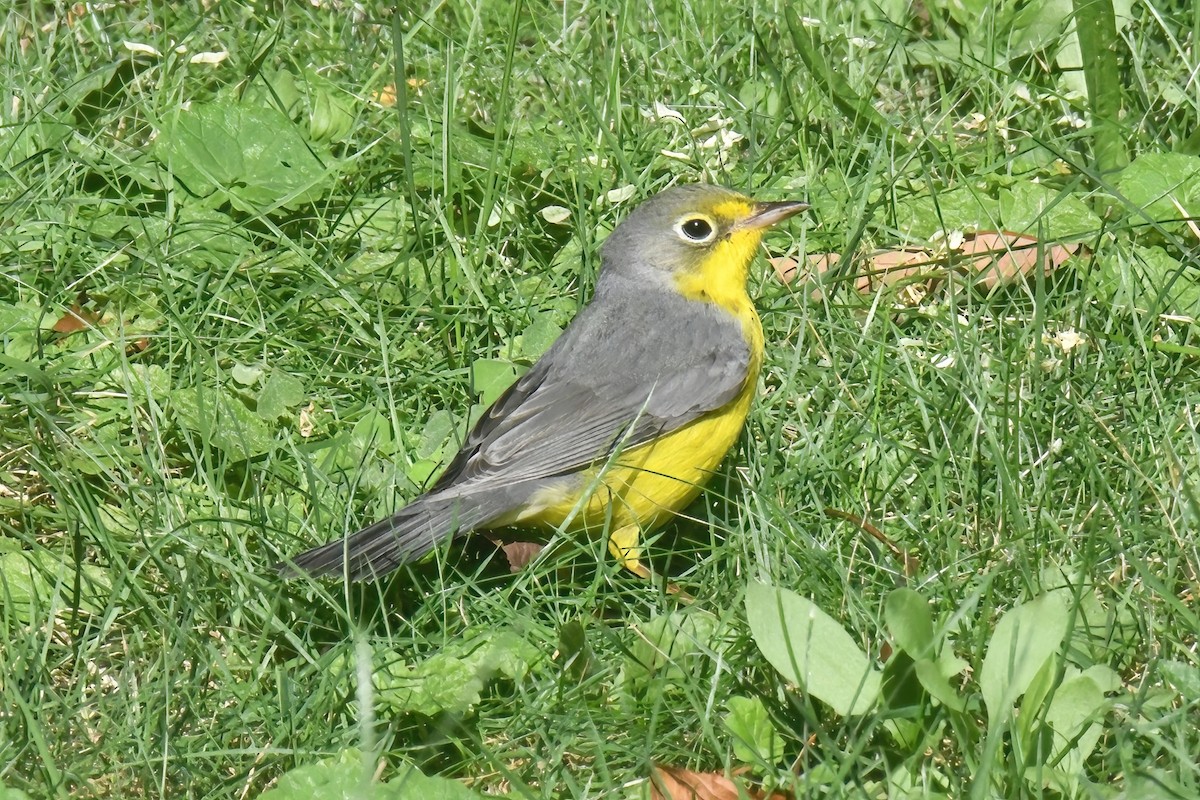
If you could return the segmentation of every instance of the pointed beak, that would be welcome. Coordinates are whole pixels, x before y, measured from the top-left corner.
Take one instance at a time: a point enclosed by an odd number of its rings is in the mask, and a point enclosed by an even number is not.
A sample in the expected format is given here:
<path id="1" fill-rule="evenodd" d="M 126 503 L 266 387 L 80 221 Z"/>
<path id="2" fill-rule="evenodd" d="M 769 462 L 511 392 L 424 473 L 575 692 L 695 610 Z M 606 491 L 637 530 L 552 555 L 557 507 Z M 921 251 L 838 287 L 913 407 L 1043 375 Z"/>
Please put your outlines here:
<path id="1" fill-rule="evenodd" d="M 735 227 L 745 229 L 765 229 L 775 225 L 809 208 L 809 204 L 797 201 L 783 201 L 779 202 L 760 202 L 755 204 L 751 215 L 740 221 Z"/>

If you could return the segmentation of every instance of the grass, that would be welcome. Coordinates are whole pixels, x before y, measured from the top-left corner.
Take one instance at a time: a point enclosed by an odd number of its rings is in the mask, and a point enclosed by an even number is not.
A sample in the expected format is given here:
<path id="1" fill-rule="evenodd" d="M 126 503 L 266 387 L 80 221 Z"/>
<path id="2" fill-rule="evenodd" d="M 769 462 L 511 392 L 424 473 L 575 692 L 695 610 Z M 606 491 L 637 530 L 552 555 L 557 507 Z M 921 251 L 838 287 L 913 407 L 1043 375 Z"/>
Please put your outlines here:
<path id="1" fill-rule="evenodd" d="M 1200 16 L 1184 4 L 1139 5 L 1120 30 L 1119 130 L 1133 163 L 1118 175 L 1096 166 L 1079 76 L 1060 61 L 1064 20 L 998 4 L 979 18 L 935 2 L 913 17 L 895 4 L 816 3 L 804 13 L 703 2 L 478 3 L 450 0 L 399 13 L 377 4 L 16 5 L 1 13 L 0 333 L 0 784 L 36 797 L 250 797 L 291 771 L 353 748 L 394 781 L 408 764 L 483 791 L 530 797 L 636 795 L 654 762 L 719 773 L 746 767 L 756 780 L 808 797 L 1193 797 L 1200 793 L 1200 664 L 1197 660 L 1197 356 L 1194 168 Z M 599 542 L 568 541 L 516 576 L 473 541 L 373 585 L 279 581 L 275 561 L 376 519 L 410 498 L 452 452 L 484 393 L 530 363 L 590 295 L 600 239 L 638 201 L 675 181 L 712 179 L 769 199 L 808 198 L 814 213 L 768 239 L 771 255 L 867 250 L 915 244 L 970 217 L 996 229 L 1048 192 L 1035 232 L 1088 244 L 1062 271 L 985 292 L 952 278 L 917 303 L 892 290 L 860 296 L 843 275 L 817 300 L 759 270 L 751 282 L 769 339 L 762 391 L 740 443 L 702 501 L 653 542 L 654 563 L 695 599 L 693 604 L 616 571 Z M 951 678 L 964 711 L 920 696 L 844 718 L 768 664 L 747 626 L 744 596 L 752 580 L 790 588 L 830 614 L 878 665 L 896 639 L 885 609 L 899 584 L 928 600 L 939 646 L 971 667 Z M 1045 669 L 1045 701 L 989 715 L 980 670 L 1006 613 L 1065 585 L 1070 597 L 1070 630 Z M 1101 667 L 1119 678 L 1065 749 L 1030 735 L 1074 672 Z M 748 759 L 729 731 L 732 696 L 759 700 L 779 758 Z M 830 508 L 876 525 L 919 559 L 913 576 Z M 213 127 L 191 127 L 203 108 L 216 109 Z M 571 212 L 562 224 L 542 216 L 549 205 Z"/>

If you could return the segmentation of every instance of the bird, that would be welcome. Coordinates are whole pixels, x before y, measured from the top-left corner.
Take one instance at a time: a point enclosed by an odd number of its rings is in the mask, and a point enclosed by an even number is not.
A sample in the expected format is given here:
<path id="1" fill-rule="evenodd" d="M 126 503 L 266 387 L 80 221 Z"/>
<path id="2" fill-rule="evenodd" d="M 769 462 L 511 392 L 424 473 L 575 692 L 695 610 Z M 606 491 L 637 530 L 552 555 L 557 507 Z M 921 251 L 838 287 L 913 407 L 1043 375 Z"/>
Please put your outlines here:
<path id="1" fill-rule="evenodd" d="M 765 346 L 762 326 L 745 284 L 765 230 L 809 207 L 800 201 L 761 202 L 718 185 L 698 183 L 673 186 L 646 200 L 618 224 L 601 246 L 601 262 L 592 297 L 548 350 L 483 413 L 446 469 L 429 488 L 389 517 L 280 563 L 284 577 L 338 575 L 355 581 L 381 578 L 403 564 L 421 560 L 450 538 L 512 527 L 608 536 L 607 548 L 620 566 L 646 579 L 653 574 L 643 560 L 642 536 L 663 526 L 697 496 L 739 437 L 756 391 Z"/>

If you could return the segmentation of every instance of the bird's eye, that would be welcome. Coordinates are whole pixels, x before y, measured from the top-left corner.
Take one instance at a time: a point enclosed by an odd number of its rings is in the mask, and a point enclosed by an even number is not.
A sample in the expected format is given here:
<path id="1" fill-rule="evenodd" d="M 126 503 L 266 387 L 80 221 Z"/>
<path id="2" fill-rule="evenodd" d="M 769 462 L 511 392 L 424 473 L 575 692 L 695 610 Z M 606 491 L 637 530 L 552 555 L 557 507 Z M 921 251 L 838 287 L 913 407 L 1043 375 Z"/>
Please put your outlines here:
<path id="1" fill-rule="evenodd" d="M 711 238 L 713 231 L 713 225 L 708 219 L 701 217 L 688 217 L 681 221 L 679 229 L 683 236 L 694 242 L 704 242 Z"/>

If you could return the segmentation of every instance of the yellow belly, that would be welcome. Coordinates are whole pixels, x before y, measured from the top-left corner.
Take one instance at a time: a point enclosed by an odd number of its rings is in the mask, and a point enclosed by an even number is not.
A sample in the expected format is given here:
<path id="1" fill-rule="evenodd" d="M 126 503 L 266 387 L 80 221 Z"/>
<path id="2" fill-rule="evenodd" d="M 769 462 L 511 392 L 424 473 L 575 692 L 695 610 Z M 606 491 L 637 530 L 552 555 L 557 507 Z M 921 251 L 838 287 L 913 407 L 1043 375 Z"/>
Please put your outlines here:
<path id="1" fill-rule="evenodd" d="M 560 528 L 566 524 L 569 531 L 615 531 L 632 524 L 645 533 L 661 526 L 695 499 L 738 438 L 757 387 L 757 378 L 762 356 L 762 335 L 757 316 L 747 302 L 750 316 L 742 319 L 751 350 L 749 371 L 741 392 L 727 405 L 657 439 L 619 454 L 609 463 L 584 476 L 582 491 L 577 487 L 570 491 L 549 491 L 534 499 L 511 520 L 514 524 Z M 586 502 L 581 503 L 582 492 L 588 494 Z"/>
<path id="2" fill-rule="evenodd" d="M 748 388 L 730 404 L 658 439 L 620 454 L 610 463 L 584 477 L 582 491 L 591 493 L 580 509 L 580 491 L 547 493 L 533 499 L 529 507 L 514 520 L 518 524 L 559 528 L 569 521 L 568 530 L 617 529 L 633 523 L 644 532 L 659 527 L 696 497 L 736 440 L 743 426 L 754 390 L 754 382 L 748 382 Z"/>

